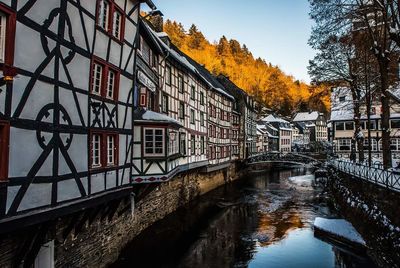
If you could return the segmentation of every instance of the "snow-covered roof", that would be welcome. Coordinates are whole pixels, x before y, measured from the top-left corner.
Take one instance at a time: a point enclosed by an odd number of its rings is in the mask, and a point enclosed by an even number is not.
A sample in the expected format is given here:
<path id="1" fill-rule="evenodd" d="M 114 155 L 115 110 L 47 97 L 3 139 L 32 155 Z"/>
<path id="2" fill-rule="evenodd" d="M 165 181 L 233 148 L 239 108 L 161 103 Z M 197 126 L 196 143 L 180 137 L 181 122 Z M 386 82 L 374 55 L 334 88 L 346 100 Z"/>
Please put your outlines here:
<path id="1" fill-rule="evenodd" d="M 138 122 L 144 122 L 151 121 L 149 122 L 167 123 L 174 124 L 179 126 L 183 126 L 180 122 L 164 114 L 162 114 L 152 111 L 140 109 L 136 109 L 138 110 L 135 110 L 135 121 Z"/>
<path id="2" fill-rule="evenodd" d="M 279 117 L 275 116 L 271 114 L 272 115 L 269 115 L 261 120 L 261 121 L 266 122 L 274 122 L 285 123 L 289 123 L 289 122 Z"/>
<path id="3" fill-rule="evenodd" d="M 311 112 L 307 112 L 297 113 L 293 120 L 293 122 L 298 122 L 311 121 L 315 121 L 317 120 L 319 116 L 319 112 L 315 111 Z"/>
<path id="4" fill-rule="evenodd" d="M 170 38 L 169 37 L 168 34 L 165 32 L 157 32 L 156 35 L 161 38 L 166 37 Z"/>

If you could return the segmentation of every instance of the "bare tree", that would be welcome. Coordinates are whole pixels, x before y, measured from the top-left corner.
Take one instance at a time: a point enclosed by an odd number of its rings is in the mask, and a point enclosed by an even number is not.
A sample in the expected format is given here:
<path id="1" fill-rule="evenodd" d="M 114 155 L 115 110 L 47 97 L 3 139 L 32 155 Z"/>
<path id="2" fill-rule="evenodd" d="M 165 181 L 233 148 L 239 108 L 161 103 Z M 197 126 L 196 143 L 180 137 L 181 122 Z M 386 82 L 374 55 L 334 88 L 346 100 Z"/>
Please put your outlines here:
<path id="1" fill-rule="evenodd" d="M 316 22 L 316 26 L 313 30 L 314 34 L 310 40 L 311 44 L 315 45 L 319 44 L 333 33 L 338 36 L 345 36 L 356 32 L 363 33 L 364 41 L 370 48 L 377 62 L 379 71 L 379 79 L 380 99 L 382 107 L 381 112 L 383 163 L 385 168 L 391 167 L 390 138 L 390 130 L 389 126 L 390 114 L 389 97 L 388 90 L 391 83 L 391 73 L 390 66 L 396 56 L 397 47 L 390 34 L 393 11 L 390 11 L 389 0 L 310 0 L 311 6 L 311 16 Z M 398 5 L 393 7 L 398 13 Z"/>

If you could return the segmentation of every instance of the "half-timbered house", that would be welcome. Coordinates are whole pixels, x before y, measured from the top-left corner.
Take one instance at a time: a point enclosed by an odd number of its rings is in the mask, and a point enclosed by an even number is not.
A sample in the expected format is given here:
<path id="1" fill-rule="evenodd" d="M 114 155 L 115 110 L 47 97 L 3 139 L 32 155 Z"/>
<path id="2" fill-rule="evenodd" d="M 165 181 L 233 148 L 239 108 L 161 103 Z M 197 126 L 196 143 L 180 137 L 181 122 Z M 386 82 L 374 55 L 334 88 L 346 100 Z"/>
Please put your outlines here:
<path id="1" fill-rule="evenodd" d="M 0 66 L 2 74 L 0 81 L 0 175 L 1 182 L 0 207 L 0 225 L 15 228 L 21 225 L 13 223 L 30 224 L 73 211 L 96 201 L 103 202 L 131 192 L 133 128 L 133 90 L 135 78 L 135 44 L 137 33 L 140 2 L 135 0 L 60 1 L 31 1 L 1 0 L 0 5 Z M 36 217 L 36 220 L 23 220 L 26 216 Z M 153 7 L 152 1 L 146 1 Z"/>
<path id="2" fill-rule="evenodd" d="M 134 118 L 135 125 L 134 132 L 133 183 L 150 183 L 166 181 L 170 179 L 180 171 L 180 159 L 182 155 L 179 147 L 181 135 L 181 130 L 185 125 L 181 122 L 168 115 L 170 104 L 169 99 L 162 89 L 164 85 L 163 79 L 165 70 L 163 67 L 165 49 L 161 46 L 161 42 L 147 23 L 145 19 L 140 19 L 140 30 L 139 47 L 137 61 L 137 82 Z M 171 79 L 171 70 L 168 70 L 168 78 Z"/>

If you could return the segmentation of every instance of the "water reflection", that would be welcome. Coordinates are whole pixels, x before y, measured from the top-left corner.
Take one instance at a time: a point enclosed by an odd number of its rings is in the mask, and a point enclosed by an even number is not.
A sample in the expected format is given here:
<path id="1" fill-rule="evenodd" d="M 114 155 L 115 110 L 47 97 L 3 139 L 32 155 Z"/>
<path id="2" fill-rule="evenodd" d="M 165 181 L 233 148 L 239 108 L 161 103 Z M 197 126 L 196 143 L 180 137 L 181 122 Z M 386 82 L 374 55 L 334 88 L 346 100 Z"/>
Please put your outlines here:
<path id="1" fill-rule="evenodd" d="M 229 186 L 218 189 L 164 219 L 145 231 L 128 246 L 121 255 L 120 259 L 113 267 L 297 267 L 367 267 L 370 262 L 364 257 L 331 245 L 314 237 L 311 227 L 313 221 L 316 216 L 331 216 L 332 213 L 320 198 L 321 190 L 312 185 L 313 176 L 290 178 L 290 177 L 303 175 L 310 172 L 304 169 L 284 170 L 249 174 L 249 178 L 244 179 Z"/>

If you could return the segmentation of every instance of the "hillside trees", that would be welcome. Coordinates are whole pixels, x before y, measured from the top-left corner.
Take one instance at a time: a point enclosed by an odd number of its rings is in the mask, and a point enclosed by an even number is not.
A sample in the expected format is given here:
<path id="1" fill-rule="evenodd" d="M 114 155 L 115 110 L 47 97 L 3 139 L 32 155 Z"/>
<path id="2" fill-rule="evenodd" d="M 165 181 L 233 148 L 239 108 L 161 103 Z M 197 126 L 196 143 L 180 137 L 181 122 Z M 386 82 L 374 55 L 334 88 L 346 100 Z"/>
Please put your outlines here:
<path id="1" fill-rule="evenodd" d="M 168 34 L 175 45 L 185 53 L 198 62 L 202 64 L 215 75 L 223 74 L 228 77 L 239 87 L 243 89 L 253 96 L 264 105 L 279 111 L 285 115 L 290 115 L 299 109 L 301 103 L 306 104 L 309 110 L 322 107 L 322 111 L 327 111 L 329 108 L 329 92 L 322 87 L 318 87 L 319 94 L 313 94 L 315 87 L 311 87 L 303 82 L 298 81 L 291 76 L 287 75 L 278 67 L 271 64 L 260 58 L 255 58 L 246 45 L 241 43 L 236 40 L 222 36 L 216 43 L 210 43 L 196 26 L 192 25 L 186 32 L 181 24 L 167 20 L 164 29 Z"/>

